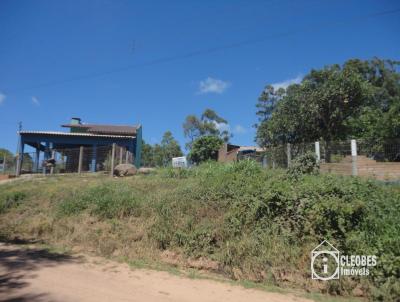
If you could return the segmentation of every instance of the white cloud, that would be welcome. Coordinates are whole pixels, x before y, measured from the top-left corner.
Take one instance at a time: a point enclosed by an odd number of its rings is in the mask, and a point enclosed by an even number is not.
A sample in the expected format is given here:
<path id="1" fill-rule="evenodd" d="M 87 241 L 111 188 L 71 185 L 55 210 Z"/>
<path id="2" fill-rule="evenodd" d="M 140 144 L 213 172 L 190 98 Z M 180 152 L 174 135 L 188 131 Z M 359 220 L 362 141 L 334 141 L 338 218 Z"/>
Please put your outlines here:
<path id="1" fill-rule="evenodd" d="M 233 132 L 237 134 L 243 134 L 247 133 L 247 129 L 241 125 L 239 124 L 235 126 Z"/>
<path id="2" fill-rule="evenodd" d="M 33 96 L 32 97 L 31 99 L 33 104 L 37 106 L 41 105 L 40 104 L 40 103 L 37 97 Z"/>
<path id="3" fill-rule="evenodd" d="M 230 83 L 219 79 L 216 79 L 209 77 L 204 80 L 200 81 L 199 86 L 199 93 L 202 94 L 211 93 L 222 94 L 230 85 Z"/>
<path id="4" fill-rule="evenodd" d="M 4 93 L 0 92 L 0 104 L 1 104 L 5 101 L 6 97 L 6 95 Z"/>
<path id="5" fill-rule="evenodd" d="M 297 77 L 280 82 L 271 84 L 274 88 L 276 90 L 280 88 L 282 88 L 286 89 L 289 85 L 294 84 L 298 84 L 302 81 L 303 77 L 302 75 L 298 75 Z"/>

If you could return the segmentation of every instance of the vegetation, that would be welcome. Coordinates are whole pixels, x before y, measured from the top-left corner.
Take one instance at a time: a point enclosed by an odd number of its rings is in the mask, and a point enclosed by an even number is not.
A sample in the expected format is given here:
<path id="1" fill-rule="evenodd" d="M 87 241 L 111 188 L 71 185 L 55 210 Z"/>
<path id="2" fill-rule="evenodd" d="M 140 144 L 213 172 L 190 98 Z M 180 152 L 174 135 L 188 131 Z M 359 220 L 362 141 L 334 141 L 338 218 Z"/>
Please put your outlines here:
<path id="1" fill-rule="evenodd" d="M 210 109 L 206 109 L 203 113 L 200 118 L 199 118 L 194 115 L 190 115 L 186 117 L 183 127 L 185 137 L 189 139 L 189 142 L 185 145 L 190 150 L 195 140 L 201 137 L 206 136 L 214 136 L 220 138 L 227 143 L 232 136 L 233 135 L 229 133 L 227 120 L 221 117 L 214 111 Z"/>
<path id="2" fill-rule="evenodd" d="M 13 166 L 14 162 L 14 154 L 10 151 L 4 148 L 0 148 L 0 162 L 2 165 L 5 158 L 6 167 L 8 167 Z"/>
<path id="3" fill-rule="evenodd" d="M 189 157 L 191 161 L 197 164 L 205 161 L 212 160 L 217 160 L 218 156 L 218 151 L 223 143 L 223 141 L 221 138 L 214 136 L 202 136 L 195 140 L 192 145 L 191 150 L 189 154 Z"/>
<path id="4" fill-rule="evenodd" d="M 319 165 L 316 158 L 315 153 L 309 152 L 299 156 L 293 161 L 292 160 L 291 164 L 286 172 L 293 177 L 298 177 L 304 175 L 302 174 L 307 174 L 318 175 L 319 173 Z"/>
<path id="5" fill-rule="evenodd" d="M 173 157 L 178 157 L 183 155 L 181 148 L 179 144 L 175 139 L 170 131 L 166 131 L 163 136 L 160 144 L 150 145 L 143 142 L 142 155 L 142 164 L 147 167 L 165 167 L 171 165 L 171 161 Z"/>
<path id="6" fill-rule="evenodd" d="M 192 259 L 201 259 L 219 264 L 212 269 L 236 279 L 299 288 L 333 294 L 352 295 L 356 289 L 375 300 L 387 301 L 396 300 L 400 295 L 400 226 L 398 215 L 400 208 L 400 188 L 357 178 L 297 173 L 295 178 L 281 170 L 264 170 L 256 163 L 249 160 L 225 165 L 209 162 L 189 170 L 160 169 L 157 174 L 119 180 L 97 177 L 54 177 L 29 181 L 22 186 L 17 183 L 2 185 L 0 227 L 0 236 L 8 238 L 16 236 L 25 238 L 34 237 L 50 243 L 88 251 L 129 261 L 151 261 L 164 259 L 166 251 L 175 255 L 174 259 L 184 266 Z M 337 281 L 321 282 L 310 279 L 310 251 L 325 238 L 346 254 L 373 254 L 378 256 L 378 264 L 367 278 L 344 277 Z"/>
<path id="7" fill-rule="evenodd" d="M 301 83 L 290 85 L 286 90 L 281 88 L 277 91 L 271 86 L 267 86 L 260 96 L 257 106 L 259 120 L 256 139 L 260 145 L 310 142 L 320 140 L 328 142 L 350 138 L 360 138 L 370 141 L 374 145 L 380 145 L 384 140 L 399 137 L 400 133 L 400 74 L 397 70 L 400 62 L 375 58 L 369 61 L 355 59 L 347 61 L 341 66 L 337 64 L 326 67 L 320 70 L 313 70 L 305 76 Z"/>

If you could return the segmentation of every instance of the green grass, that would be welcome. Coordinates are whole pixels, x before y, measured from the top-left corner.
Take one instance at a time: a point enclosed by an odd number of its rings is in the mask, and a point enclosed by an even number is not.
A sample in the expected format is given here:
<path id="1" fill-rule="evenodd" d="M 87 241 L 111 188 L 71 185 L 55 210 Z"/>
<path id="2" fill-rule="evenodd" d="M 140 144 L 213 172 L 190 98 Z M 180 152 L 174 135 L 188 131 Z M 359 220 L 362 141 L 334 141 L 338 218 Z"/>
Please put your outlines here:
<path id="1" fill-rule="evenodd" d="M 219 263 L 218 273 L 235 280 L 243 285 L 262 287 L 287 288 L 327 293 L 333 295 L 351 296 L 354 286 L 361 284 L 365 294 L 372 299 L 384 301 L 395 300 L 400 294 L 399 272 L 400 268 L 400 225 L 398 217 L 400 210 L 400 187 L 395 184 L 385 185 L 374 181 L 328 175 L 297 175 L 293 178 L 282 170 L 262 170 L 255 162 L 243 161 L 238 163 L 222 165 L 207 163 L 190 170 L 163 169 L 154 174 L 115 180 L 105 176 L 92 177 L 72 176 L 40 178 L 21 183 L 11 183 L 1 186 L 0 201 L 0 236 L 7 237 L 15 236 L 39 238 L 49 243 L 90 251 L 108 257 L 118 257 L 137 267 L 160 268 L 162 250 L 169 250 L 179 255 L 179 261 L 184 267 L 186 259 L 196 259 L 200 257 Z M 318 282 L 310 280 L 310 252 L 322 239 L 327 239 L 346 254 L 373 254 L 378 256 L 378 265 L 368 278 L 342 278 L 340 282 Z M 198 277 L 196 271 L 190 270 L 188 277 Z M 163 269 L 171 270 L 167 264 Z M 326 300 L 326 294 L 321 299 Z"/>

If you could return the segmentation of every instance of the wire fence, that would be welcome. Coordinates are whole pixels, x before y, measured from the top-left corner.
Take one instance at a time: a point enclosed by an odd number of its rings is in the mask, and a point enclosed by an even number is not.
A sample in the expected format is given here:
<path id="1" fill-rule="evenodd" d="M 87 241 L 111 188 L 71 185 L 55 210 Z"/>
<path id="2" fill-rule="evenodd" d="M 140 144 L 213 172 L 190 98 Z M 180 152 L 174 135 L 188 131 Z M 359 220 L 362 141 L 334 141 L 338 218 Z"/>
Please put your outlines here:
<path id="1" fill-rule="evenodd" d="M 384 180 L 400 180 L 400 139 L 393 139 L 389 140 L 351 140 L 324 142 L 318 142 L 272 146 L 268 146 L 263 152 L 256 152 L 243 155 L 238 154 L 238 160 L 251 159 L 256 161 L 266 168 L 280 168 L 287 169 L 296 159 L 305 154 L 309 153 L 314 154 L 320 166 L 320 171 L 324 173 L 331 173 L 343 175 L 354 175 L 369 177 Z"/>

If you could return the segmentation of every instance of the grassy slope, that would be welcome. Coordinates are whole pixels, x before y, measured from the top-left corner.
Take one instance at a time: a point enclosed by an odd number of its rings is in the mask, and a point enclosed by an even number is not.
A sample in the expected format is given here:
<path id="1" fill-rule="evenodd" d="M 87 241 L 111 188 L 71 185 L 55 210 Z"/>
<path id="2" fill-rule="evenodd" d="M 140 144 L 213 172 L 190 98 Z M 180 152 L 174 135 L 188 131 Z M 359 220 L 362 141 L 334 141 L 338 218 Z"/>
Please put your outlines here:
<path id="1" fill-rule="evenodd" d="M 0 195 L 0 236 L 7 238 L 14 236 L 41 239 L 48 243 L 77 250 L 90 251 L 105 256 L 117 258 L 139 266 L 163 262 L 192 266 L 194 259 L 201 259 L 204 267 L 212 267 L 220 273 L 245 282 L 251 281 L 263 285 L 274 285 L 347 295 L 354 293 L 354 287 L 381 300 L 395 299 L 399 286 L 399 227 L 397 215 L 399 208 L 399 188 L 387 188 L 373 183 L 350 178 L 311 176 L 295 180 L 290 179 L 282 171 L 264 172 L 250 163 L 222 166 L 204 166 L 190 172 L 162 171 L 157 175 L 141 176 L 124 179 L 110 179 L 106 177 L 91 177 L 63 176 L 2 185 Z M 346 253 L 379 254 L 381 266 L 371 278 L 358 280 L 342 278 L 340 282 L 318 283 L 310 280 L 309 253 L 323 237 L 329 239 Z"/>

